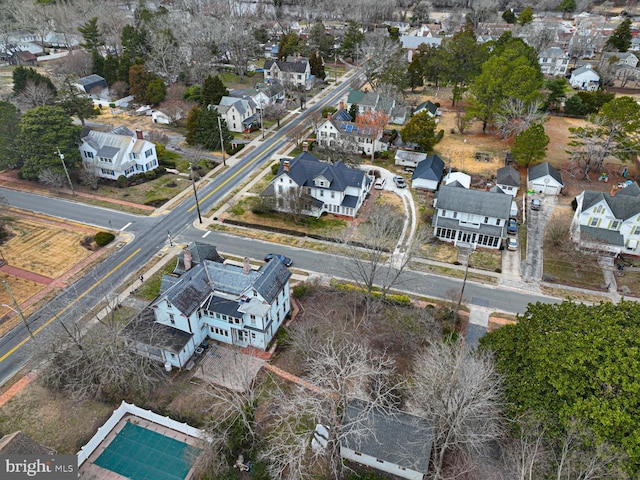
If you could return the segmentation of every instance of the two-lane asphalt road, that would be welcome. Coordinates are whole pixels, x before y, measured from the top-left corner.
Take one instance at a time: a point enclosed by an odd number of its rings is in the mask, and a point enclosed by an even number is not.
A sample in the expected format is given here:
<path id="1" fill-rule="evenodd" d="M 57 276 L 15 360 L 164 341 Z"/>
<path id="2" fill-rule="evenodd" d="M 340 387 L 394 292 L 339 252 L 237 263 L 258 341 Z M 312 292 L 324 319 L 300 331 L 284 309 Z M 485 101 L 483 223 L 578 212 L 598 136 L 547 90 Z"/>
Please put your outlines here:
<path id="1" fill-rule="evenodd" d="M 121 230 L 131 233 L 134 238 L 113 255 L 92 269 L 83 277 L 67 288 L 49 303 L 28 318 L 30 329 L 41 343 L 46 343 L 54 326 L 62 321 L 66 325 L 71 325 L 100 302 L 111 297 L 116 288 L 164 247 L 170 239 L 175 237 L 196 219 L 194 202 L 188 200 L 181 203 L 163 215 L 152 217 L 139 216 L 8 189 L 0 189 L 0 193 L 11 206 L 105 228 Z M 295 125 L 326 106 L 335 104 L 349 89 L 349 80 L 321 98 L 311 107 L 300 113 L 296 119 L 279 129 L 252 151 L 243 156 L 241 161 L 229 166 L 198 192 L 202 211 L 209 210 L 237 186 L 240 181 L 262 166 L 288 142 L 287 135 Z M 34 346 L 24 325 L 20 324 L 0 339 L 0 384 L 3 384 L 31 358 Z M 363 75 L 359 72 L 350 79 Z"/>
<path id="2" fill-rule="evenodd" d="M 0 384 L 4 383 L 22 367 L 33 355 L 37 344 L 45 346 L 62 321 L 68 327 L 103 300 L 112 298 L 114 291 L 172 240 L 183 243 L 200 238 L 206 233 L 191 226 L 197 218 L 192 196 L 162 215 L 150 217 L 129 214 L 83 204 L 0 188 L 0 194 L 12 206 L 100 227 L 127 231 L 132 235 L 132 240 L 63 291 L 54 299 L 27 319 L 37 341 L 31 341 L 24 325 L 20 324 L 0 339 Z M 202 211 L 208 211 L 237 186 L 239 182 L 266 163 L 288 142 L 286 136 L 291 128 L 311 114 L 330 104 L 335 104 L 349 87 L 347 82 L 321 99 L 312 107 L 300 114 L 297 120 L 284 126 L 240 161 L 223 170 L 208 184 L 198 191 Z M 214 232 L 210 232 L 205 241 L 218 245 L 220 251 L 242 256 L 246 255 L 261 259 L 264 254 L 275 249 L 294 259 L 294 267 L 336 277 L 347 277 L 344 267 L 344 259 L 330 254 L 300 250 Z M 549 302 L 555 299 L 466 282 L 465 297 L 470 302 L 509 312 L 523 312 L 529 302 L 541 301 Z M 422 295 L 446 298 L 450 290 L 460 290 L 460 280 L 417 272 L 408 272 L 400 288 Z"/>

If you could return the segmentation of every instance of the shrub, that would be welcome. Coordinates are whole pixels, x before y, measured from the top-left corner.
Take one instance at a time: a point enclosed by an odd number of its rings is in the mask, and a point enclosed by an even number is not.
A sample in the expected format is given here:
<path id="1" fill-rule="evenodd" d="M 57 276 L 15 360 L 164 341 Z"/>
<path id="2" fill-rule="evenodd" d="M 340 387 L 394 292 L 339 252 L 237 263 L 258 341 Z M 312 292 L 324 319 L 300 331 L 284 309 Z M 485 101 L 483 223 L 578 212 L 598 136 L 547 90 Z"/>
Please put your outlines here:
<path id="1" fill-rule="evenodd" d="M 276 162 L 271 165 L 271 172 L 274 177 L 277 173 L 280 165 L 280 162 Z"/>
<path id="2" fill-rule="evenodd" d="M 109 107 L 112 108 L 116 108 L 116 104 L 114 103 L 109 103 Z"/>
<path id="3" fill-rule="evenodd" d="M 118 189 L 119 188 L 125 188 L 129 186 L 129 181 L 126 176 L 122 175 L 120 175 L 116 181 Z"/>
<path id="4" fill-rule="evenodd" d="M 330 106 L 328 106 L 324 108 L 322 112 L 322 116 L 323 118 L 327 118 L 328 114 L 332 114 L 336 112 L 337 110 L 337 108 Z"/>
<path id="5" fill-rule="evenodd" d="M 157 176 L 155 170 L 152 170 L 145 172 L 145 178 L 148 180 L 152 180 L 156 178 Z"/>
<path id="6" fill-rule="evenodd" d="M 436 143 L 440 142 L 443 138 L 445 133 L 443 129 L 439 130 L 436 136 Z"/>
<path id="7" fill-rule="evenodd" d="M 231 212 L 232 210 L 233 215 L 238 216 L 244 215 L 245 211 L 243 207 L 239 205 L 235 205 L 232 209 Z"/>
<path id="8" fill-rule="evenodd" d="M 244 148 L 245 146 L 244 144 L 240 144 L 235 147 L 236 148 L 231 148 L 229 147 L 225 148 L 226 153 L 230 156 L 234 155 Z"/>
<path id="9" fill-rule="evenodd" d="M 304 296 L 307 292 L 308 291 L 308 287 L 306 284 L 302 283 L 302 284 L 295 285 L 292 290 L 292 291 L 294 298 L 300 298 Z"/>
<path id="10" fill-rule="evenodd" d="M 108 244 L 114 240 L 115 239 L 115 235 L 109 232 L 101 231 L 99 232 L 98 232 L 94 235 L 93 239 L 98 246 L 102 247 Z"/>

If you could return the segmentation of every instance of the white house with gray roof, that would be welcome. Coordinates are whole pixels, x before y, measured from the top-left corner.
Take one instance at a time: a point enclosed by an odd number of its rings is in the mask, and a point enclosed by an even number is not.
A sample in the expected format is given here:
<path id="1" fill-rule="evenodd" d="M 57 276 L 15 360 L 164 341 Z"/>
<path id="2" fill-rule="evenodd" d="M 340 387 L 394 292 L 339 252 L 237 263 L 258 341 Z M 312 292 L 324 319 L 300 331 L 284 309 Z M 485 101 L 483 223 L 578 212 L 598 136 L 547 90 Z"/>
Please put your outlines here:
<path id="1" fill-rule="evenodd" d="M 542 163 L 529 168 L 527 174 L 527 189 L 536 193 L 539 193 L 547 195 L 559 195 L 564 185 L 562 178 L 561 173 L 547 162 Z"/>
<path id="2" fill-rule="evenodd" d="M 557 47 L 550 47 L 543 50 L 538 54 L 538 61 L 540 65 L 541 72 L 546 75 L 553 76 L 565 76 L 568 68 L 570 57 L 564 49 Z"/>
<path id="3" fill-rule="evenodd" d="M 511 207 L 512 197 L 503 193 L 490 192 L 482 190 L 472 190 L 453 186 L 441 185 L 434 200 L 434 206 L 435 210 L 433 218 L 434 233 L 437 239 L 455 244 L 462 243 L 496 249 L 500 247 L 504 238 L 506 238 L 506 229 Z"/>
<path id="4" fill-rule="evenodd" d="M 336 148 L 338 147 L 347 152 L 370 155 L 374 152 L 379 152 L 386 151 L 388 147 L 386 143 L 381 141 L 383 132 L 381 131 L 376 135 L 372 129 L 365 128 L 361 128 L 354 122 L 344 120 L 340 120 L 329 114 L 324 122 L 319 125 L 316 131 L 316 140 L 318 145 L 327 148 Z"/>
<path id="5" fill-rule="evenodd" d="M 577 207 L 573 218 L 571 232 L 574 240 L 583 246 L 602 249 L 617 253 L 640 254 L 640 187 L 634 182 L 622 188 L 614 187 L 610 193 L 586 190 L 576 197 Z"/>
<path id="6" fill-rule="evenodd" d="M 285 85 L 289 84 L 295 87 L 303 87 L 307 90 L 311 88 L 312 84 L 312 78 L 310 66 L 307 59 L 300 58 L 293 61 L 269 60 L 266 61 L 263 69 L 264 73 L 265 83 L 271 83 L 274 81 Z"/>
<path id="7" fill-rule="evenodd" d="M 434 438 L 433 427 L 426 419 L 395 409 L 383 410 L 372 408 L 370 404 L 362 400 L 351 400 L 346 407 L 344 426 L 345 431 L 340 443 L 340 454 L 342 458 L 392 475 L 396 478 L 412 480 L 422 480 L 428 471 Z"/>
<path id="8" fill-rule="evenodd" d="M 304 203 L 303 208 L 304 214 L 318 218 L 325 212 L 355 218 L 373 184 L 372 180 L 364 171 L 349 167 L 341 161 L 334 163 L 322 162 L 308 152 L 303 152 L 292 159 L 282 159 L 277 174 L 262 195 L 266 197 L 274 197 L 274 209 L 284 212 L 291 211 L 290 199 Z"/>
<path id="9" fill-rule="evenodd" d="M 129 346 L 139 353 L 174 367 L 183 368 L 201 343 L 207 339 L 242 347 L 252 347 L 262 350 L 266 350 L 280 326 L 291 311 L 289 281 L 292 273 L 276 258 L 253 271 L 247 258 L 243 267 L 228 263 L 218 255 L 214 247 L 202 253 L 202 245 L 192 245 L 181 254 L 174 275 L 163 275 L 159 295 L 146 309 L 124 328 L 121 334 Z"/>
<path id="10" fill-rule="evenodd" d="M 589 63 L 574 70 L 571 74 L 569 81 L 570 85 L 575 89 L 586 91 L 593 91 L 598 90 L 599 86 L 600 76 L 592 67 Z"/>
<path id="11" fill-rule="evenodd" d="M 496 185 L 499 190 L 514 197 L 517 196 L 520 185 L 520 174 L 515 168 L 510 165 L 508 165 L 497 170 L 496 179 Z"/>
<path id="12" fill-rule="evenodd" d="M 135 133 L 122 126 L 108 132 L 90 131 L 81 139 L 82 143 L 79 148 L 82 160 L 86 168 L 93 170 L 98 177 L 107 179 L 116 180 L 121 176 L 130 177 L 136 174 L 150 171 L 155 169 L 159 166 L 155 144 L 144 139 L 141 130 Z"/>
<path id="13" fill-rule="evenodd" d="M 235 132 L 249 132 L 260 122 L 256 113 L 257 107 L 251 98 L 238 98 L 230 96 L 223 96 L 216 108 L 220 116 L 226 123 L 228 130 Z"/>

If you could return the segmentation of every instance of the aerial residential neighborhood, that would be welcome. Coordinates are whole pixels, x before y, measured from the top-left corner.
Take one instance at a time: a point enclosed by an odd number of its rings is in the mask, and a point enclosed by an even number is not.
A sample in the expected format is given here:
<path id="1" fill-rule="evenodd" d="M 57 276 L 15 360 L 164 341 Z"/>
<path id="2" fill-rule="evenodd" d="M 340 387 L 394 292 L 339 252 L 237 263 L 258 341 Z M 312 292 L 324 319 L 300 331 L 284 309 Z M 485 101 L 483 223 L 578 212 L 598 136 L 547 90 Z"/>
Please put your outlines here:
<path id="1" fill-rule="evenodd" d="M 634 479 L 640 475 L 640 406 L 637 399 L 640 302 L 640 11 L 634 2 L 468 2 L 459 0 L 370 2 L 170 1 L 0 1 L 0 433 L 0 479 L 32 464 L 71 478 L 103 479 L 420 480 L 524 478 Z"/>

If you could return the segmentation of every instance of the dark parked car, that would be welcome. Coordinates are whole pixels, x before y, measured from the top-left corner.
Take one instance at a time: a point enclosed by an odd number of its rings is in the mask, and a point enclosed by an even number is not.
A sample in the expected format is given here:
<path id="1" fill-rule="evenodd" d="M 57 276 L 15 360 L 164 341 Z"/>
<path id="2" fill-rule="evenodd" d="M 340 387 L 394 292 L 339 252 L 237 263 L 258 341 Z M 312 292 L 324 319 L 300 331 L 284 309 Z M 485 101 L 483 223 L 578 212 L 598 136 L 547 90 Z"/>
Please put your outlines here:
<path id="1" fill-rule="evenodd" d="M 516 220 L 514 219 L 509 219 L 507 227 L 507 233 L 513 235 L 517 234 L 518 229 L 518 225 Z"/>
<path id="2" fill-rule="evenodd" d="M 264 261 L 266 262 L 270 261 L 275 258 L 276 258 L 282 262 L 286 267 L 289 267 L 293 264 L 292 259 L 283 255 L 275 253 L 270 253 L 265 256 Z"/>
<path id="3" fill-rule="evenodd" d="M 540 210 L 541 206 L 541 201 L 538 199 L 532 199 L 531 204 L 531 210 L 536 210 L 534 211 Z"/>

